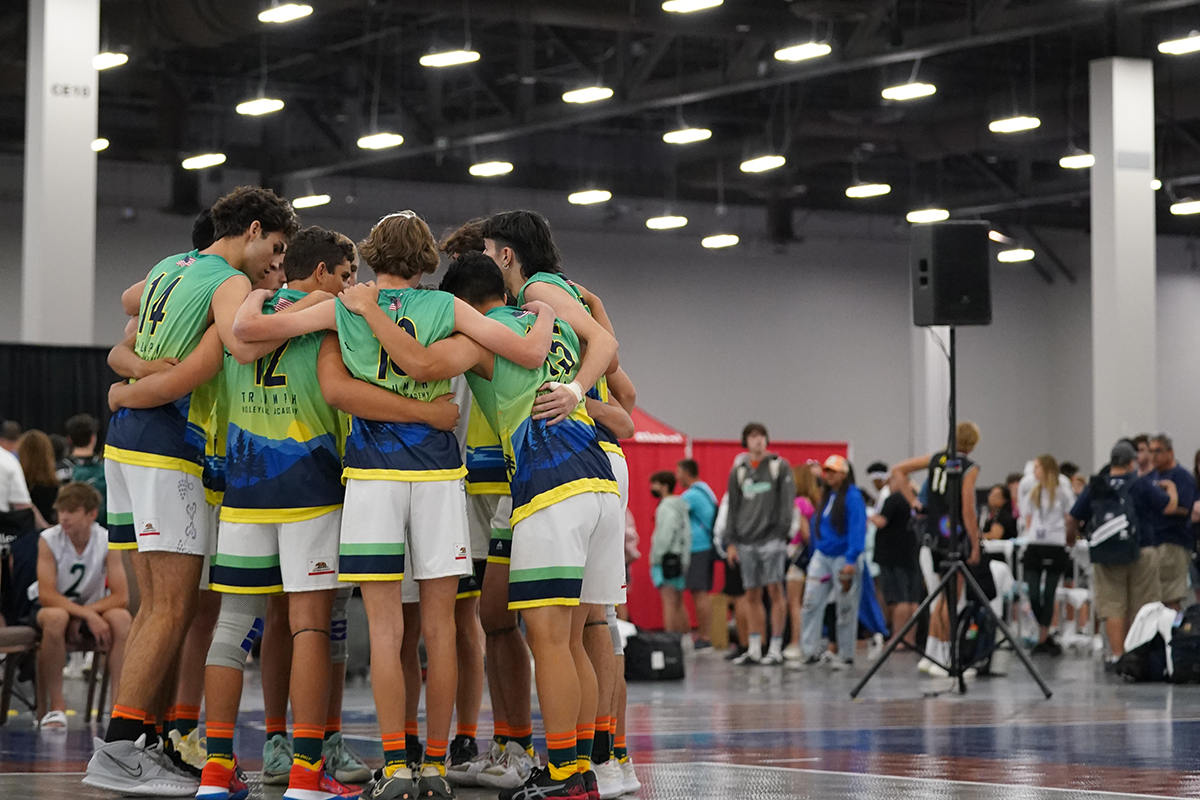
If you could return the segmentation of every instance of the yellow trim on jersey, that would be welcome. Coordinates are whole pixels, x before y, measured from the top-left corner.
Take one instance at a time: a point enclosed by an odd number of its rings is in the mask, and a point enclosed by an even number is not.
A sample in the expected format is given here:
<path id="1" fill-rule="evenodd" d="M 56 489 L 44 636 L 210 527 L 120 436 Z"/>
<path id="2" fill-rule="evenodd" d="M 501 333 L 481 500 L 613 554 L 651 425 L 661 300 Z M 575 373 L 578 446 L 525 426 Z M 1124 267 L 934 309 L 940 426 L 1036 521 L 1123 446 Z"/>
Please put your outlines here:
<path id="1" fill-rule="evenodd" d="M 543 599 L 524 601 L 510 602 L 508 605 L 508 611 L 541 607 L 556 606 L 576 606 L 580 605 L 580 600 L 576 598 L 549 598 Z"/>
<path id="2" fill-rule="evenodd" d="M 256 587 L 248 587 L 232 586 L 216 583 L 209 583 L 210 590 L 222 593 L 245 595 L 278 595 L 284 593 L 284 588 L 282 584 L 272 586 Z"/>
<path id="3" fill-rule="evenodd" d="M 244 508 L 233 508 L 223 505 L 220 516 L 220 520 L 234 523 L 261 524 L 279 524 L 305 521 L 315 519 L 335 511 L 341 508 L 341 504 L 316 507 L 272 509 Z"/>
<path id="4" fill-rule="evenodd" d="M 481 590 L 474 590 L 470 591 L 456 594 L 456 600 L 461 600 L 481 596 Z"/>
<path id="5" fill-rule="evenodd" d="M 198 463 L 183 459 L 127 450 L 115 447 L 111 445 L 106 445 L 104 457 L 119 463 L 151 468 L 165 469 L 184 472 L 199 477 L 203 477 L 203 467 Z"/>
<path id="6" fill-rule="evenodd" d="M 466 466 L 453 469 L 431 470 L 366 469 L 346 467 L 343 472 L 343 479 L 370 480 L 385 480 L 407 482 L 425 482 L 459 480 L 465 477 L 467 473 Z"/>
<path id="7" fill-rule="evenodd" d="M 375 573 L 369 574 L 347 573 L 340 573 L 338 577 L 339 582 L 346 583 L 378 582 L 389 581 L 399 581 L 403 579 L 405 573 Z"/>
<path id="8" fill-rule="evenodd" d="M 138 546 L 136 542 L 109 542 L 108 549 L 114 551 L 133 550 L 137 550 Z"/>
<path id="9" fill-rule="evenodd" d="M 536 512 L 573 496 L 585 493 L 608 493 L 619 494 L 617 481 L 600 478 L 582 478 L 559 486 L 536 496 L 524 505 L 513 510 L 511 518 L 511 524 L 513 528 L 519 523 Z"/>
<path id="10" fill-rule="evenodd" d="M 621 447 L 615 443 L 603 440 L 599 440 L 598 443 L 601 449 L 607 452 L 616 454 L 624 458 L 626 457 Z"/>
<path id="11" fill-rule="evenodd" d="M 222 506 L 224 491 L 220 492 L 206 488 L 205 489 L 206 501 L 211 506 Z"/>
<path id="12" fill-rule="evenodd" d="M 496 564 L 509 565 L 511 560 L 510 558 L 501 557 L 497 556 L 488 556 L 486 560 L 490 564 Z"/>
<path id="13" fill-rule="evenodd" d="M 510 485 L 505 482 L 479 482 L 473 483 L 468 481 L 465 485 L 467 495 L 502 495 L 506 496 L 510 494 Z"/>

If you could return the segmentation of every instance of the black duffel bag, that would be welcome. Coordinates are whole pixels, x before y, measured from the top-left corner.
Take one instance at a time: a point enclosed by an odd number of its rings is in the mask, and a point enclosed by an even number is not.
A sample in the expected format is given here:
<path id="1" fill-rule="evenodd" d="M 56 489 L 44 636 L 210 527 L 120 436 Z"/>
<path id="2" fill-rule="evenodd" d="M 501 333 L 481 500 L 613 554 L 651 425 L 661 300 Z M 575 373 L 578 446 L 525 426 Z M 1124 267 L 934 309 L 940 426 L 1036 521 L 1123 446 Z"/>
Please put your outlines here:
<path id="1" fill-rule="evenodd" d="M 683 680 L 684 676 L 684 661 L 680 635 L 672 633 L 639 631 L 636 635 L 629 637 L 625 643 L 625 677 L 627 681 Z"/>

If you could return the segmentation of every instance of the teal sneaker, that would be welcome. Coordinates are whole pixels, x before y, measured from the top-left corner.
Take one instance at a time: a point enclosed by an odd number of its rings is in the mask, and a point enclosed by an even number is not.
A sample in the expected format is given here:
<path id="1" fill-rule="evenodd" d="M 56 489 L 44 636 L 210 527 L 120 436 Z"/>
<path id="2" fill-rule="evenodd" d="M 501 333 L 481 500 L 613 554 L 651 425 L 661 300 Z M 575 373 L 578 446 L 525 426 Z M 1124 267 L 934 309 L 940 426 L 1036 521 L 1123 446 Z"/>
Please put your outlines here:
<path id="1" fill-rule="evenodd" d="M 267 739 L 263 748 L 262 784 L 287 786 L 293 762 L 293 751 L 291 743 L 285 735 L 276 734 Z"/>
<path id="2" fill-rule="evenodd" d="M 360 784 L 367 782 L 371 777 L 371 770 L 344 740 L 340 731 L 334 733 L 328 738 L 324 740 L 322 747 L 322 754 L 325 760 L 325 770 L 341 783 Z"/>

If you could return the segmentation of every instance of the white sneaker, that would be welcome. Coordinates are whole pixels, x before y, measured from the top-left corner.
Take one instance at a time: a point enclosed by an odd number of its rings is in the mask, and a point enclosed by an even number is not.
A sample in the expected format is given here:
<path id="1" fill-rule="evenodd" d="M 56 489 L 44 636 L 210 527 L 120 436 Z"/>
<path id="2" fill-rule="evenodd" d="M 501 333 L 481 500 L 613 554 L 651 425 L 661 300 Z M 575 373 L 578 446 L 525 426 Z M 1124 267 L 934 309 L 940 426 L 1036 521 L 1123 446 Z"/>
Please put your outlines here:
<path id="1" fill-rule="evenodd" d="M 760 656 L 754 656 L 751 651 L 747 650 L 746 652 L 734 659 L 731 663 L 740 666 L 750 666 L 759 664 L 762 660 Z"/>
<path id="2" fill-rule="evenodd" d="M 790 644 L 782 650 L 782 657 L 788 661 L 797 661 L 801 660 L 802 654 L 799 644 Z"/>
<path id="3" fill-rule="evenodd" d="M 931 662 L 925 671 L 930 677 L 939 678 L 944 678 L 949 677 L 949 673 L 946 669 L 935 663 Z"/>
<path id="4" fill-rule="evenodd" d="M 504 751 L 495 739 L 491 739 L 489 748 L 472 759 L 464 763 L 453 763 L 447 768 L 446 777 L 450 783 L 457 786 L 472 787 L 480 786 L 479 773 L 497 763 Z"/>
<path id="5" fill-rule="evenodd" d="M 624 793 L 624 775 L 621 764 L 614 758 L 610 758 L 607 762 L 593 765 L 601 800 L 613 800 Z"/>
<path id="6" fill-rule="evenodd" d="M 514 789 L 523 785 L 528 779 L 535 764 L 533 759 L 518 742 L 509 740 L 503 751 L 493 764 L 478 773 L 479 785 L 499 789 Z"/>
<path id="7" fill-rule="evenodd" d="M 853 661 L 848 661 L 841 658 L 836 658 L 830 659 L 829 665 L 831 670 L 836 671 L 841 671 L 850 669 L 853 665 Z"/>
<path id="8" fill-rule="evenodd" d="M 628 794 L 638 792 L 642 786 L 636 774 L 632 757 L 627 757 L 625 761 L 621 764 L 624 782 L 624 793 Z"/>
<path id="9" fill-rule="evenodd" d="M 199 786 L 199 781 L 179 773 L 168 767 L 169 761 L 160 753 L 152 752 L 146 748 L 144 733 L 136 742 L 124 741 L 106 743 L 98 738 L 94 740 L 94 752 L 87 766 L 87 771 L 83 783 L 90 786 L 127 795 L 181 797 L 194 797 Z"/>
<path id="10" fill-rule="evenodd" d="M 783 657 L 781 653 L 778 653 L 769 651 L 768 653 L 764 655 L 759 663 L 766 666 L 783 664 Z"/>
<path id="11" fill-rule="evenodd" d="M 922 657 L 918 663 L 917 668 L 920 673 L 928 674 L 931 667 L 934 666 L 933 662 L 927 657 Z"/>

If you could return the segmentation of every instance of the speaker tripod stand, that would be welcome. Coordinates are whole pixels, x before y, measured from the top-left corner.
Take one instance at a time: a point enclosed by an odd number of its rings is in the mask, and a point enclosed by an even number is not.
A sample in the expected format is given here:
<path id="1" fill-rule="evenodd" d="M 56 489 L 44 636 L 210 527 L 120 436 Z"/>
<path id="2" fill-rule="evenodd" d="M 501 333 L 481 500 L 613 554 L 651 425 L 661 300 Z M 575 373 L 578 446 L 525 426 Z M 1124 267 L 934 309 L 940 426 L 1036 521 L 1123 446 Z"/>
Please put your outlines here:
<path id="1" fill-rule="evenodd" d="M 949 329 L 949 433 L 947 450 L 945 494 L 947 498 L 950 547 L 946 574 L 903 627 L 896 633 L 867 673 L 849 694 L 855 698 L 902 642 L 923 614 L 929 612 L 936 599 L 941 597 L 947 608 L 950 634 L 950 662 L 942 666 L 956 682 L 957 692 L 966 694 L 965 670 L 971 665 L 963 664 L 959 644 L 958 619 L 958 594 L 959 578 L 964 582 L 967 597 L 979 603 L 997 630 L 997 645 L 1005 640 L 1009 642 L 1027 670 L 1037 683 L 1048 700 L 1052 692 L 1024 650 L 1000 617 L 996 615 L 985 594 L 963 558 L 961 549 L 962 493 L 962 462 L 957 458 L 956 381 L 956 329 L 952 325 Z"/>

